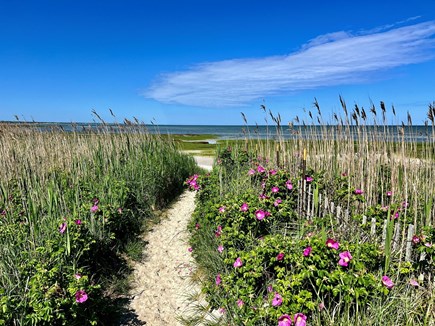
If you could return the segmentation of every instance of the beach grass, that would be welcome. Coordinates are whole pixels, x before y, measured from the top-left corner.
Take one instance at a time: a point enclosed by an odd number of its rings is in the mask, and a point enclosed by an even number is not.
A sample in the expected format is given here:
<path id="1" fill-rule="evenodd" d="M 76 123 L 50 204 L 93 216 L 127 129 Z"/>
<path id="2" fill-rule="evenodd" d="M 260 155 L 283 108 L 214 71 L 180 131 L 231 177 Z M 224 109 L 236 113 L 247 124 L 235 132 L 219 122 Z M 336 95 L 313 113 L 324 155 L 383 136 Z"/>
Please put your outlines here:
<path id="1" fill-rule="evenodd" d="M 188 175 L 198 170 L 193 158 L 182 154 L 172 140 L 143 132 L 114 133 L 102 123 L 102 128 L 95 132 L 82 132 L 42 131 L 15 125 L 2 125 L 0 133 L 0 211 L 1 215 L 0 224 L 0 324 L 12 325 L 57 324 L 77 325 L 86 324 L 111 324 L 121 310 L 116 300 L 127 287 L 126 278 L 130 270 L 126 254 L 130 254 L 133 259 L 139 259 L 138 238 L 146 221 L 153 218 L 155 211 L 164 207 L 183 190 L 183 182 Z"/>

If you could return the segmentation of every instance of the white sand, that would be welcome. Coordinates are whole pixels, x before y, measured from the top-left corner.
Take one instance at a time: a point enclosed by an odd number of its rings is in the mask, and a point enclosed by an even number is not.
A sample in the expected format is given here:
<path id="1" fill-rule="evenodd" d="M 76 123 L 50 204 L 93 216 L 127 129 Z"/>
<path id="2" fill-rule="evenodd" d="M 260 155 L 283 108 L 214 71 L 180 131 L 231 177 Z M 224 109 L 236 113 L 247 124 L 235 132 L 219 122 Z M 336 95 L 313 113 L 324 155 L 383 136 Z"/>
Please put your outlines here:
<path id="1" fill-rule="evenodd" d="M 181 325 L 176 318 L 185 315 L 189 309 L 189 303 L 186 299 L 189 293 L 197 292 L 198 288 L 192 285 L 190 278 L 191 273 L 194 268 L 194 262 L 187 245 L 188 237 L 187 226 L 195 207 L 194 200 L 195 192 L 185 191 L 175 203 L 166 212 L 167 217 L 163 218 L 160 224 L 155 226 L 144 238 L 148 243 L 145 249 L 145 257 L 144 261 L 134 266 L 134 282 L 131 293 L 132 299 L 130 307 L 137 315 L 139 320 L 153 326 L 168 325 Z M 202 167 L 210 170 L 214 158 L 200 157 L 194 157 Z"/>
<path id="2" fill-rule="evenodd" d="M 212 164 L 213 166 L 214 159 L 213 157 L 199 156 L 193 156 L 198 165 L 199 166 L 207 170 L 211 170 Z"/>

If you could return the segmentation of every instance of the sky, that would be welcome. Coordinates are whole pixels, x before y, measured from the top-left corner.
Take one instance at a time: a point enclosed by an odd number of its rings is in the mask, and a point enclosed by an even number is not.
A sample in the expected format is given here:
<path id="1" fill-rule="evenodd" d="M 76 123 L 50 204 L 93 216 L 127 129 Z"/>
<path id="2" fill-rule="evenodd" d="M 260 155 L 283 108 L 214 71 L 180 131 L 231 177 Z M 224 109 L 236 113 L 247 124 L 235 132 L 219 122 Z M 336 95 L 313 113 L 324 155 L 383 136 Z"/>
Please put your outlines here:
<path id="1" fill-rule="evenodd" d="M 435 99 L 435 0 L 403 1 L 378 1 L 202 0 L 146 0 L 102 1 L 62 0 L 14 1 L 0 0 L 0 120 L 16 120 L 67 122 L 93 122 L 93 109 L 109 123 L 135 117 L 144 123 L 201 125 L 218 124 L 240 125 L 244 123 L 241 112 L 245 114 L 249 124 L 264 124 L 270 120 L 261 107 L 280 115 L 283 124 L 293 121 L 296 116 L 309 122 L 308 113 L 317 111 L 312 104 L 316 98 L 325 121 L 332 120 L 333 112 L 342 114 L 339 97 L 343 97 L 350 111 L 356 104 L 366 109 L 383 101 L 390 113 L 393 105 L 397 116 L 389 115 L 389 124 L 402 123 L 410 112 L 414 124 L 424 124 L 429 106 Z"/>

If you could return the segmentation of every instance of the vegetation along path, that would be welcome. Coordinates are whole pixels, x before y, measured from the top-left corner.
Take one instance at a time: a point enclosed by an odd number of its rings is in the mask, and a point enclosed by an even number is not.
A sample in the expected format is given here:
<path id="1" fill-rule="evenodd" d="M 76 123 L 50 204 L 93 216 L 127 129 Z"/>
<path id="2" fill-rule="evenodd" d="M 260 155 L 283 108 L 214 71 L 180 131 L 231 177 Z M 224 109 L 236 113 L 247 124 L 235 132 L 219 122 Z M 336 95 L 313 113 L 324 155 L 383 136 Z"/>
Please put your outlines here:
<path id="1" fill-rule="evenodd" d="M 195 206 L 194 199 L 195 193 L 186 190 L 179 198 L 165 213 L 166 217 L 147 234 L 145 239 L 148 244 L 145 249 L 145 259 L 135 266 L 133 288 L 131 292 L 132 297 L 131 308 L 137 314 L 137 318 L 148 325 L 178 325 L 177 316 L 187 315 L 189 308 L 188 294 L 196 291 L 190 279 L 193 268 L 194 261 L 188 249 L 188 238 L 187 225 Z M 210 170 L 211 166 L 197 159 L 200 166 Z"/>

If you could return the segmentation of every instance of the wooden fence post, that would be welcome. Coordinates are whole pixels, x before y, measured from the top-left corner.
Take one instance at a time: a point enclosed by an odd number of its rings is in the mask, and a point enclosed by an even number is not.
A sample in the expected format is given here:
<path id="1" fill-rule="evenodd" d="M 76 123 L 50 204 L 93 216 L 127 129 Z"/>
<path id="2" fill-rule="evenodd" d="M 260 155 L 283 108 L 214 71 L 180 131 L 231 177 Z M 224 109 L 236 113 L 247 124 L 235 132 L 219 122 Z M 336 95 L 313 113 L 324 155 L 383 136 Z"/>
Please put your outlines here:
<path id="1" fill-rule="evenodd" d="M 400 240 L 400 223 L 396 223 L 394 233 L 393 239 L 393 244 L 392 249 L 395 251 L 397 248 L 399 244 Z"/>
<path id="2" fill-rule="evenodd" d="M 376 233 L 376 218 L 372 218 L 371 221 L 371 232 L 370 230 L 371 235 L 375 235 Z"/>
<path id="3" fill-rule="evenodd" d="M 386 220 L 385 220 L 383 225 L 382 234 L 382 244 L 384 247 L 385 248 L 386 235 L 387 231 L 387 225 L 388 221 Z"/>
<path id="4" fill-rule="evenodd" d="M 311 215 L 312 214 L 311 209 L 311 197 L 312 199 L 311 192 L 312 185 L 308 184 L 308 188 L 306 200 L 306 215 L 308 219 Z"/>
<path id="5" fill-rule="evenodd" d="M 342 208 L 339 206 L 337 206 L 336 209 L 336 219 L 340 222 Z"/>
<path id="6" fill-rule="evenodd" d="M 307 184 L 305 180 L 299 181 L 301 193 L 298 199 L 299 208 L 306 217 L 310 219 L 316 216 L 320 217 L 329 214 L 335 215 L 335 218 L 340 222 L 350 223 L 351 211 L 335 204 L 335 203 L 329 200 L 325 193 L 322 194 L 318 193 L 318 204 L 316 209 L 314 201 L 314 195 L 312 192 L 313 187 L 310 183 L 307 190 Z M 412 239 L 415 233 L 415 226 L 411 224 L 407 226 L 397 222 L 394 226 L 394 231 L 392 238 L 391 251 L 396 253 L 401 252 L 400 260 L 403 261 L 402 253 L 405 252 L 404 261 L 411 262 L 412 258 Z M 368 217 L 364 215 L 362 217 L 362 224 L 365 225 L 370 222 L 370 231 L 371 239 L 377 239 L 376 232 L 377 234 L 377 220 L 373 217 L 368 222 Z M 385 219 L 382 226 L 381 240 L 380 244 L 385 248 L 387 233 L 388 220 Z M 419 256 L 420 260 L 426 259 L 424 253 Z M 404 234 L 407 235 L 405 240 Z M 420 278 L 425 276 L 420 275 Z"/>
<path id="7" fill-rule="evenodd" d="M 301 180 L 298 180 L 298 188 L 297 205 L 298 215 L 301 216 L 302 214 L 302 207 L 301 209 L 302 203 L 302 184 Z"/>
<path id="8" fill-rule="evenodd" d="M 324 201 L 324 210 L 326 213 L 329 207 L 329 202 L 328 197 L 325 196 Z"/>
<path id="9" fill-rule="evenodd" d="M 409 224 L 408 231 L 406 244 L 406 248 L 405 261 L 410 263 L 411 259 L 412 238 L 414 234 L 414 225 L 411 224 L 410 226 Z"/>

